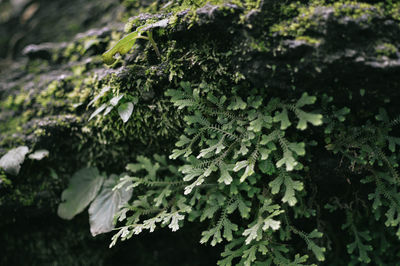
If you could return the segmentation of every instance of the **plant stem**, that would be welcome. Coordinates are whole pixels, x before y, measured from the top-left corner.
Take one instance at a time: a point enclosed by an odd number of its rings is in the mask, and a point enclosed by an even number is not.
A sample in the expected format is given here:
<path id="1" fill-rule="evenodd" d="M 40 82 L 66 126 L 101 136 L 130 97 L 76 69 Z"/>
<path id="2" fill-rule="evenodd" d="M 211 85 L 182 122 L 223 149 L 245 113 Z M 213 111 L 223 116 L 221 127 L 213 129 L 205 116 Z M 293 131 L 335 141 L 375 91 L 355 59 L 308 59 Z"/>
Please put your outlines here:
<path id="1" fill-rule="evenodd" d="M 148 35 L 148 39 L 151 43 L 154 49 L 157 54 L 158 57 L 161 58 L 161 55 L 157 46 L 157 45 L 154 40 L 152 36 L 152 32 L 150 31 L 146 34 Z"/>

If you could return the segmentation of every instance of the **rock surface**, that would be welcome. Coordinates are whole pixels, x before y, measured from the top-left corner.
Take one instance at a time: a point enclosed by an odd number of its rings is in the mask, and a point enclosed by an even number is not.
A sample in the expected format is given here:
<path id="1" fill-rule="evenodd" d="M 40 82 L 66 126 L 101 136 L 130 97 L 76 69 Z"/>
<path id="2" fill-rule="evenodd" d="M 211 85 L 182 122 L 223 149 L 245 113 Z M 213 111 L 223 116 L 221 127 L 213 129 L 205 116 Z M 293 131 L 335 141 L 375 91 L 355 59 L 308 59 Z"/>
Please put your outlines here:
<path id="1" fill-rule="evenodd" d="M 121 246 L 120 251 L 106 251 L 109 236 L 94 240 L 90 238 L 86 215 L 82 215 L 74 222 L 59 221 L 55 211 L 62 191 L 75 171 L 86 165 L 94 165 L 108 173 L 121 173 L 127 163 L 139 154 L 168 153 L 182 130 L 182 116 L 165 100 L 164 91 L 184 80 L 194 84 L 211 83 L 228 94 L 232 89 L 247 90 L 255 88 L 272 96 L 298 94 L 302 91 L 321 95 L 325 93 L 336 95 L 335 103 L 350 106 L 357 111 L 360 125 L 371 113 L 377 113 L 379 106 L 398 114 L 400 98 L 400 5 L 388 7 L 358 2 L 345 2 L 338 4 L 312 4 L 300 5 L 296 2 L 283 4 L 278 1 L 262 1 L 259 9 L 227 3 L 217 5 L 209 4 L 196 8 L 161 7 L 167 4 L 159 0 L 155 6 L 145 2 L 141 3 L 149 13 L 140 14 L 129 0 L 121 4 L 116 1 L 10 1 L 0 1 L 0 86 L 0 156 L 16 146 L 25 145 L 32 150 L 45 149 L 50 152 L 49 157 L 39 161 L 25 161 L 18 176 L 14 178 L 4 175 L 0 187 L 0 215 L 1 243 L 8 243 L 0 260 L 1 265 L 18 265 L 17 250 L 25 249 L 31 265 L 84 265 L 107 265 L 131 247 L 147 252 L 144 239 Z M 161 61 L 156 55 L 150 44 L 142 40 L 138 41 L 137 47 L 111 67 L 104 66 L 100 55 L 123 35 L 124 13 L 134 15 L 124 29 L 130 32 L 140 25 L 149 24 L 162 55 Z M 115 109 L 107 116 L 98 116 L 89 122 L 88 118 L 109 96 L 100 97 L 89 107 L 89 103 L 106 88 L 114 93 L 125 94 L 139 100 L 129 121 L 125 125 Z M 192 255 L 200 257 L 209 252 L 206 247 L 192 254 L 183 256 L 181 261 L 190 265 L 211 265 L 219 254 L 213 251 L 197 264 L 190 264 Z M 154 257 L 167 256 L 166 265 L 177 265 L 173 254 L 182 254 L 185 249 L 175 253 L 159 244 L 152 250 Z M 322 187 L 341 186 L 344 181 L 320 181 Z M 179 246 L 184 247 L 183 237 L 190 236 L 191 232 L 183 232 L 176 238 Z M 186 250 L 191 253 L 196 247 L 197 239 L 193 239 Z M 333 164 L 315 159 L 315 165 Z M 132 258 L 121 257 L 121 266 Z M 321 179 L 332 173 L 321 172 Z M 170 237 L 161 232 L 160 239 Z M 25 223 L 32 222 L 32 229 Z"/>

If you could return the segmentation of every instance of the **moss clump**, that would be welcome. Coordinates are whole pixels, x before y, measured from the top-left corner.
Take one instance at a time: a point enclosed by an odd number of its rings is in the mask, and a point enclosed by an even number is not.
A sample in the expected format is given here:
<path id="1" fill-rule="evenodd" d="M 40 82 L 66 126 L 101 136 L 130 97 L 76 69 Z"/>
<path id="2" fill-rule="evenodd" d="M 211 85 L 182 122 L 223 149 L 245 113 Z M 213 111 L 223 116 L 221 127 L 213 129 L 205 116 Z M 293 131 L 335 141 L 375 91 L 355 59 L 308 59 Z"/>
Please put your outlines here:
<path id="1" fill-rule="evenodd" d="M 293 3 L 284 9 L 282 13 L 293 15 L 292 19 L 276 24 L 271 27 L 271 33 L 278 33 L 282 36 L 292 36 L 297 37 L 317 33 L 322 21 L 326 20 L 331 14 L 336 18 L 335 20 L 339 23 L 348 23 L 348 21 L 357 21 L 356 24 L 367 26 L 375 18 L 381 17 L 389 13 L 383 9 L 380 4 L 373 5 L 361 2 L 351 1 L 339 1 L 332 4 L 328 3 L 328 1 L 310 1 L 310 3 L 306 5 L 297 3 L 298 4 Z"/>
<path id="2" fill-rule="evenodd" d="M 379 56 L 385 56 L 391 58 L 391 57 L 394 58 L 397 56 L 398 50 L 396 46 L 390 43 L 385 43 L 378 45 L 375 47 L 375 51 L 378 55 Z"/>
<path id="3" fill-rule="evenodd" d="M 313 38 L 309 36 L 300 36 L 296 37 L 296 40 L 300 41 L 304 41 L 309 44 L 314 45 L 320 45 L 321 43 L 321 39 Z"/>

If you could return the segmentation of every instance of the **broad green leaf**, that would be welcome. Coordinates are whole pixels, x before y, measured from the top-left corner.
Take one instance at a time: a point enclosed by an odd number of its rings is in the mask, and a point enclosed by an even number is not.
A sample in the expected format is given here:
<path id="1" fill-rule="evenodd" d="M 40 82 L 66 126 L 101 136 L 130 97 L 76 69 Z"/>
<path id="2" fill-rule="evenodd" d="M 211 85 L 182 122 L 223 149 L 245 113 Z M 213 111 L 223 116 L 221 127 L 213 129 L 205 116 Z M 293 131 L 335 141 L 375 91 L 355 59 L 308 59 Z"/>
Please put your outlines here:
<path id="1" fill-rule="evenodd" d="M 137 29 L 137 31 L 131 33 L 127 35 L 123 38 L 117 42 L 117 44 L 107 51 L 102 55 L 103 61 L 108 65 L 109 65 L 113 64 L 116 60 L 113 56 L 118 53 L 122 55 L 126 54 L 132 48 L 135 43 L 137 38 L 140 38 L 141 31 Z"/>
<path id="2" fill-rule="evenodd" d="M 49 156 L 49 151 L 48 151 L 44 149 L 40 150 L 38 150 L 28 156 L 29 159 L 36 160 L 42 160 L 44 158 Z"/>
<path id="3" fill-rule="evenodd" d="M 26 154 L 29 152 L 29 148 L 26 146 L 21 146 L 7 152 L 6 154 L 1 157 L 0 162 L 0 168 L 1 168 L 7 173 L 12 175 L 16 175 L 19 173 L 21 166 L 25 159 Z"/>
<path id="4" fill-rule="evenodd" d="M 79 213 L 83 211 L 97 195 L 104 181 L 104 177 L 99 174 L 97 168 L 83 168 L 75 173 L 71 179 L 67 189 L 64 190 L 61 197 L 62 202 L 58 207 L 58 214 L 61 218 L 69 220 Z"/>
<path id="5" fill-rule="evenodd" d="M 127 122 L 132 114 L 133 110 L 133 104 L 132 102 L 128 102 L 123 104 L 118 107 L 118 111 L 119 115 L 125 124 Z"/>
<path id="6" fill-rule="evenodd" d="M 118 210 L 129 201 L 132 195 L 132 189 L 126 190 L 131 184 L 131 182 L 126 182 L 122 187 L 117 189 L 113 189 L 118 182 L 119 178 L 117 175 L 112 175 L 105 181 L 100 193 L 94 200 L 91 204 L 89 210 L 89 214 L 90 230 L 92 235 L 95 236 L 102 233 L 110 232 L 114 227 L 113 223 L 114 217 Z"/>

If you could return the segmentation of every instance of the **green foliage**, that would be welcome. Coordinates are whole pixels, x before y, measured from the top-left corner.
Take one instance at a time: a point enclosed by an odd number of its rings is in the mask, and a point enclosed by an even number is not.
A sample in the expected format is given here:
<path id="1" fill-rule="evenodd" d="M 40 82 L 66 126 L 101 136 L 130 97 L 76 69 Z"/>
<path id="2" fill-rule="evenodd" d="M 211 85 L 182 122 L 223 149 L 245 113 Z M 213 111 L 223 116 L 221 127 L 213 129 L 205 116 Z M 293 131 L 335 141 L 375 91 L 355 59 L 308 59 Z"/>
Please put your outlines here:
<path id="1" fill-rule="evenodd" d="M 99 173 L 98 168 L 84 168 L 76 172 L 71 179 L 68 187 L 62 192 L 61 202 L 58 207 L 58 214 L 61 218 L 69 220 L 81 212 L 90 204 L 89 211 L 90 230 L 93 236 L 111 231 L 114 227 L 113 222 L 114 217 L 118 210 L 129 201 L 132 196 L 132 191 L 130 188 L 130 182 L 126 182 L 122 185 L 114 189 L 120 177 L 116 175 L 111 175 L 107 180 L 103 175 Z"/>
<path id="2" fill-rule="evenodd" d="M 235 251 L 226 251 L 219 265 L 231 265 L 233 258 L 240 258 L 243 265 L 252 265 L 265 259 L 270 263 L 277 261 L 299 265 L 309 257 L 296 255 L 293 261 L 281 254 L 289 252 L 280 241 L 277 233 L 281 230 L 284 212 L 287 207 L 295 207 L 299 197 L 296 192 L 301 192 L 304 187 L 301 176 L 297 172 L 304 168 L 299 159 L 306 154 L 306 146 L 304 142 L 295 141 L 292 134 L 286 132 L 293 121 L 297 121 L 299 131 L 309 128 L 307 124 L 318 125 L 322 124 L 322 115 L 307 111 L 304 107 L 315 103 L 316 98 L 304 93 L 299 100 L 284 102 L 277 98 L 272 98 L 265 102 L 261 96 L 253 95 L 245 99 L 237 94 L 229 98 L 217 94 L 205 83 L 194 89 L 189 82 L 181 82 L 181 90 L 168 90 L 166 93 L 177 108 L 185 111 L 186 128 L 176 145 L 178 149 L 173 150 L 170 159 L 182 158 L 184 164 L 177 170 L 165 157 L 155 156 L 154 162 L 144 157 L 137 157 L 138 163 L 128 165 L 127 170 L 135 174 L 121 178 L 118 188 L 129 182 L 138 194 L 130 205 L 122 209 L 118 215 L 118 222 L 125 223 L 114 236 L 111 246 L 120 238 L 125 240 L 145 230 L 154 231 L 158 224 L 177 230 L 182 226 L 184 220 L 208 222 L 208 228 L 202 232 L 200 242 L 204 244 L 209 243 L 213 246 L 225 242 L 228 249 L 240 243 L 242 247 Z M 324 249 L 316 245 L 311 239 L 322 236 L 314 232 L 307 234 L 296 231 L 307 242 L 307 248 L 313 252 L 317 260 L 323 260 Z M 285 227 L 293 227 L 285 221 Z"/>
<path id="3" fill-rule="evenodd" d="M 190 222 L 200 225 L 199 243 L 225 248 L 217 265 L 347 265 L 370 264 L 385 265 L 399 261 L 400 257 L 396 247 L 400 237 L 399 150 L 399 118 L 391 118 L 398 110 L 391 96 L 398 84 L 394 80 L 390 89 L 373 88 L 369 80 L 361 85 L 340 71 L 328 73 L 333 67 L 326 62 L 334 59 L 334 67 L 343 53 L 339 51 L 324 62 L 326 50 L 336 51 L 335 43 L 330 43 L 331 21 L 338 20 L 340 25 L 365 26 L 369 19 L 383 21 L 383 6 L 345 1 L 314 1 L 234 1 L 224 5 L 226 1 L 214 1 L 218 6 L 206 5 L 208 1 L 171 1 L 162 8 L 164 14 L 147 19 L 135 18 L 126 26 L 126 33 L 137 27 L 103 55 L 105 64 L 115 64 L 117 54 L 124 55 L 135 46 L 140 51 L 129 63 L 119 61 L 110 68 L 111 76 L 86 83 L 67 83 L 73 88 L 88 87 L 85 96 L 74 97 L 74 108 L 80 112 L 87 103 L 91 88 L 95 88 L 88 106 L 94 109 L 88 125 L 73 129 L 79 136 L 79 150 L 90 155 L 76 160 L 109 172 L 114 172 L 136 157 L 136 162 L 126 165 L 126 173 L 106 177 L 95 168 L 75 173 L 63 195 L 66 201 L 60 204 L 61 216 L 71 218 L 88 207 L 92 235 L 107 232 L 117 227 L 110 246 L 146 231 L 151 232 L 162 226 L 176 231 Z M 367 46 L 356 60 L 358 65 L 365 58 L 374 62 L 369 51 L 379 54 L 383 60 L 387 57 L 396 58 L 397 44 L 389 39 Z M 136 40 L 147 39 L 161 58 L 152 36 L 152 29 L 161 40 L 162 60 L 154 60 Z M 55 94 L 60 94 L 58 81 L 53 81 L 38 97 L 39 106 L 49 106 Z M 28 99 L 10 97 L 4 102 L 7 108 L 16 108 Z M 29 156 L 32 160 L 46 157 L 46 152 L 38 151 Z M 353 60 L 351 48 L 344 45 L 346 60 Z M 71 71 L 80 76 L 86 66 L 77 65 Z M 103 159 L 104 154 L 119 163 L 115 166 Z M 0 177 L 4 186 L 8 179 L 2 167 Z M 77 53 L 85 51 L 93 45 L 88 41 Z M 344 35 L 343 39 L 354 45 L 351 39 Z M 19 159 L 15 164 L 18 169 L 23 160 Z M 299 52 L 305 57 L 295 61 Z M 13 128 L 14 123 L 9 123 L 6 128 Z M 159 8 L 156 2 L 150 9 Z M 225 25 L 222 30 L 213 26 Z"/>
<path id="4" fill-rule="evenodd" d="M 387 156 L 383 150 L 394 152 L 399 144 L 397 137 L 389 135 L 396 120 L 390 121 L 383 108 L 376 117 L 381 125 L 373 126 L 371 122 L 360 128 L 354 127 L 347 133 L 343 123 L 350 112 L 348 108 L 336 108 L 328 105 L 324 110 L 326 117 L 305 108 L 316 103 L 316 97 L 304 93 L 296 100 L 284 100 L 274 97 L 269 99 L 255 94 L 246 97 L 233 93 L 229 98 L 205 83 L 195 86 L 183 81 L 180 89 L 172 89 L 165 91 L 176 108 L 185 113 L 186 126 L 170 156 L 174 160 L 180 158 L 183 165 L 177 169 L 164 157 L 156 156 L 154 162 L 142 156 L 137 158 L 138 163 L 128 165 L 127 169 L 137 175 L 122 178 L 119 187 L 130 181 L 138 193 L 135 200 L 118 214 L 118 222 L 125 223 L 114 236 L 111 246 L 120 238 L 125 240 L 145 230 L 154 231 L 157 225 L 168 226 L 174 231 L 180 228 L 185 220 L 207 222 L 208 228 L 201 233 L 200 243 L 215 245 L 224 243 L 225 249 L 217 265 L 299 265 L 326 260 L 326 253 L 329 249 L 328 241 L 318 227 L 306 233 L 299 229 L 297 219 L 306 218 L 313 220 L 316 213 L 312 206 L 303 201 L 307 193 L 305 176 L 309 171 L 305 164 L 308 151 L 317 142 L 303 139 L 297 140 L 304 130 L 320 125 L 325 121 L 326 149 L 349 159 L 352 171 L 358 172 L 364 169 L 372 174 L 360 180 L 366 184 L 375 182 L 376 190 L 368 196 L 377 220 L 383 218 L 381 209 L 385 207 L 385 226 L 400 228 L 398 204 L 397 171 L 398 164 L 393 156 Z M 346 211 L 347 218 L 341 229 L 346 231 L 355 239 L 347 244 L 347 251 L 350 257 L 365 263 L 371 262 L 372 241 L 378 236 L 372 236 L 369 230 L 359 230 L 350 211 Z M 297 254 L 299 250 L 287 245 L 295 235 L 304 241 L 302 251 L 308 255 Z M 337 204 L 330 207 L 333 212 L 343 207 Z M 322 102 L 331 99 L 324 94 Z"/>
<path id="5" fill-rule="evenodd" d="M 61 218 L 66 219 L 72 219 L 76 215 L 84 210 L 96 196 L 100 190 L 104 180 L 104 177 L 100 174 L 96 168 L 83 168 L 74 174 L 70 181 L 69 187 L 63 191 L 61 198 L 63 202 L 59 205 L 58 210 L 58 214 Z"/>
<path id="6" fill-rule="evenodd" d="M 113 228 L 113 223 L 114 217 L 117 211 L 124 205 L 129 201 L 132 196 L 132 190 L 127 188 L 131 183 L 127 183 L 123 186 L 118 189 L 113 189 L 120 178 L 116 175 L 111 175 L 104 183 L 100 192 L 90 205 L 89 212 L 90 229 L 93 236 L 103 233 L 111 231 Z"/>

